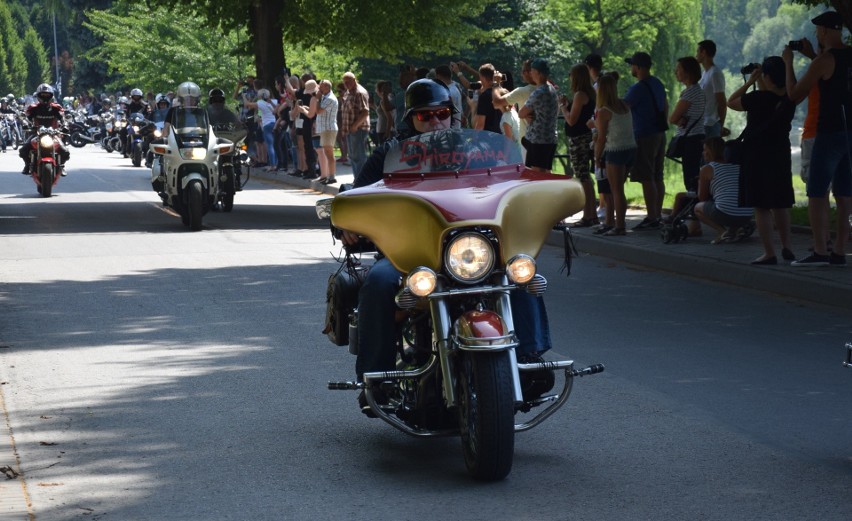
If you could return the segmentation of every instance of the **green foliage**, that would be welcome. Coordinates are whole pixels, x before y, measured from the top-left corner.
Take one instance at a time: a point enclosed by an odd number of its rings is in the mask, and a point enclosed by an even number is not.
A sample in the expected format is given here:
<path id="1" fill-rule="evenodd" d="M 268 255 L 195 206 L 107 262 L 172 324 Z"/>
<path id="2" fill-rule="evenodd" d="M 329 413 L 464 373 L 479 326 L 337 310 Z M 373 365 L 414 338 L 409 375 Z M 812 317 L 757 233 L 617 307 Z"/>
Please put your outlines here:
<path id="1" fill-rule="evenodd" d="M 32 27 L 28 27 L 23 37 L 23 50 L 24 56 L 27 66 L 26 74 L 23 88 L 23 92 L 34 92 L 37 86 L 41 83 L 47 80 L 50 76 L 50 63 L 47 57 L 47 53 L 43 42 Z"/>
<path id="2" fill-rule="evenodd" d="M 233 85 L 250 70 L 247 62 L 234 56 L 240 37 L 245 41 L 246 35 L 237 33 L 225 35 L 205 27 L 204 21 L 198 16 L 184 13 L 178 16 L 163 7 L 148 11 L 143 5 L 135 4 L 125 9 L 117 9 L 113 11 L 85 11 L 89 21 L 84 24 L 104 42 L 83 55 L 90 61 L 108 63 L 109 71 L 117 74 L 119 78 L 105 86 L 112 88 L 127 88 L 138 87 L 159 91 L 173 90 L 180 82 L 192 80 L 204 89 Z M 134 30 L 132 36 L 127 33 L 128 19 L 134 20 Z"/>
<path id="3" fill-rule="evenodd" d="M 7 4 L 0 2 L 0 47 L 3 64 L 2 73 L 0 80 L 0 92 L 23 92 L 27 71 L 27 64 L 20 36 L 13 18 L 12 13 Z"/>

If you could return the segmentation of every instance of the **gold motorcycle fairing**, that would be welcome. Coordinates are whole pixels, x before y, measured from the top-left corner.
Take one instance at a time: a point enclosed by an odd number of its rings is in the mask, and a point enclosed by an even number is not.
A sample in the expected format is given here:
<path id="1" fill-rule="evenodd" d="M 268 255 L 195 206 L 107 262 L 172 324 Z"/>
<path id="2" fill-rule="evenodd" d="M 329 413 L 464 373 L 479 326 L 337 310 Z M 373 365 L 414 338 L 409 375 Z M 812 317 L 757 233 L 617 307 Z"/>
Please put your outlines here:
<path id="1" fill-rule="evenodd" d="M 370 238 L 396 268 L 406 274 L 419 265 L 438 271 L 442 269 L 442 245 L 447 234 L 455 229 L 475 226 L 488 227 L 496 233 L 500 246 L 500 266 L 517 254 L 537 255 L 555 223 L 581 210 L 584 204 L 584 194 L 580 183 L 561 176 L 522 170 L 516 165 L 488 171 L 462 175 L 414 176 L 391 176 L 373 185 L 344 192 L 334 198 L 331 216 L 334 226 Z"/>

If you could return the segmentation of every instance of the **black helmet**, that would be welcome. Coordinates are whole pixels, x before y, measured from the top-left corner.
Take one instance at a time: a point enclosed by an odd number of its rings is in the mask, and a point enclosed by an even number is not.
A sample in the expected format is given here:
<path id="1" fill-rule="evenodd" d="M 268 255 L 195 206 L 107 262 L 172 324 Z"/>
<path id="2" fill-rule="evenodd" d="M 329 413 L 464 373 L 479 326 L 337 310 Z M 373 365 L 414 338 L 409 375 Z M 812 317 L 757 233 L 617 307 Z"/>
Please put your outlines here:
<path id="1" fill-rule="evenodd" d="M 214 88 L 209 91 L 208 98 L 208 103 L 212 104 L 213 103 L 225 103 L 226 99 L 223 90 L 218 88 Z"/>
<path id="2" fill-rule="evenodd" d="M 444 106 L 449 107 L 455 114 L 456 110 L 451 99 L 449 88 L 441 81 L 424 78 L 411 83 L 406 90 L 405 95 L 405 105 L 406 111 L 403 118 L 408 120 L 413 110 L 429 107 L 435 107 Z"/>

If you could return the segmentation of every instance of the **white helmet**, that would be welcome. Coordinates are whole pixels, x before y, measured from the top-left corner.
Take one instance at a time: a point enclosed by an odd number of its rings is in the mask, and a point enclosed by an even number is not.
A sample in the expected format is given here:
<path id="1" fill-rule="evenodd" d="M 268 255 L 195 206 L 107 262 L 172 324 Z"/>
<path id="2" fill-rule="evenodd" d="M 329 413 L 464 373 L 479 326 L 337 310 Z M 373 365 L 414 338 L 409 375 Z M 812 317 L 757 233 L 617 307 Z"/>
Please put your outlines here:
<path id="1" fill-rule="evenodd" d="M 176 93 L 176 97 L 181 99 L 183 107 L 196 107 L 201 94 L 201 91 L 198 85 L 192 82 L 187 81 L 180 84 L 177 89 Z"/>
<path id="2" fill-rule="evenodd" d="M 140 98 L 143 97 L 143 91 L 142 93 L 141 89 L 135 88 L 131 90 L 130 96 L 132 97 L 139 96 Z"/>
<path id="3" fill-rule="evenodd" d="M 48 83 L 43 83 L 38 86 L 36 90 L 35 97 L 39 99 L 43 103 L 49 103 L 52 101 L 54 94 L 54 90 Z"/>

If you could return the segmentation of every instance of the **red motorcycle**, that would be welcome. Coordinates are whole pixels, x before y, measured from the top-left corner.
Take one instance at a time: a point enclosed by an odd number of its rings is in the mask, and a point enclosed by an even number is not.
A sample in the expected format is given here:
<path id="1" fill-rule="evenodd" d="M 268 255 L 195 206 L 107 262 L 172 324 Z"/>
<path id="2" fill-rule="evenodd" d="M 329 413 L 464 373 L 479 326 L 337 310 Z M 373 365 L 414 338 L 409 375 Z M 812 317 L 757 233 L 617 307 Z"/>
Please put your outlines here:
<path id="1" fill-rule="evenodd" d="M 63 167 L 60 160 L 60 151 L 63 147 L 61 139 L 62 134 L 60 130 L 42 126 L 31 140 L 30 164 L 30 174 L 37 186 L 38 193 L 45 197 L 51 196 L 53 186 L 58 183 Z"/>

